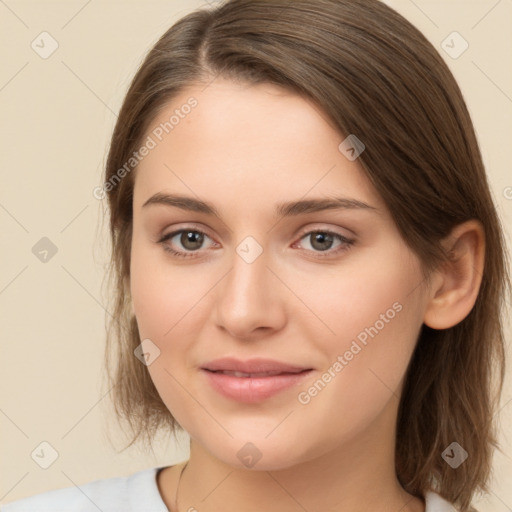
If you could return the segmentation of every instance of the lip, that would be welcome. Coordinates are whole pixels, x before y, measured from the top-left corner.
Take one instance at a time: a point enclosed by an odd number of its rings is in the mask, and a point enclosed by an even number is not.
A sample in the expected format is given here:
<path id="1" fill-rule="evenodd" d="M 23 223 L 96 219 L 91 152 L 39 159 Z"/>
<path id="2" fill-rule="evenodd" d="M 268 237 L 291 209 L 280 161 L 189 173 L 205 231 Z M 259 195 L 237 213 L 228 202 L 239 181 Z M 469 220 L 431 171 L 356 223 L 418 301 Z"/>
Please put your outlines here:
<path id="1" fill-rule="evenodd" d="M 232 358 L 222 358 L 210 362 L 201 367 L 201 371 L 205 376 L 213 389 L 230 399 L 246 403 L 254 403 L 262 401 L 297 384 L 312 372 L 312 368 L 290 364 L 274 360 L 257 358 L 243 361 Z M 237 375 L 237 373 L 250 375 L 246 376 Z M 228 374 L 220 372 L 230 372 Z"/>

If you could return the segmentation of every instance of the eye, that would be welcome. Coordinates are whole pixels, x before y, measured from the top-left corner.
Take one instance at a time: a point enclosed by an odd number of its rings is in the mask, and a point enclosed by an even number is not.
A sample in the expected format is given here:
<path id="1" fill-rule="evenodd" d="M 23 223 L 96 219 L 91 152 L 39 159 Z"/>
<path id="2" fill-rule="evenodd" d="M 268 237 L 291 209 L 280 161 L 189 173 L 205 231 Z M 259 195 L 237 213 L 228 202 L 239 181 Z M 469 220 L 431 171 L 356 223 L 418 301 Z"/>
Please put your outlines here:
<path id="1" fill-rule="evenodd" d="M 205 238 L 211 238 L 205 233 L 196 229 L 189 229 L 185 228 L 185 229 L 178 230 L 163 236 L 158 242 L 163 245 L 164 250 L 178 257 L 195 257 L 198 250 L 202 248 Z M 172 247 L 179 244 L 186 250 L 177 250 Z M 173 238 L 177 240 L 173 242 Z M 172 242 L 172 244 L 167 243 Z"/>
<path id="2" fill-rule="evenodd" d="M 212 240 L 207 234 L 200 230 L 189 228 L 184 228 L 165 235 L 157 242 L 163 246 L 164 250 L 177 257 L 184 258 L 197 257 L 204 244 L 206 238 Z M 309 240 L 310 249 L 306 248 L 309 252 L 317 253 L 319 257 L 331 257 L 349 249 L 353 245 L 355 241 L 347 238 L 339 233 L 328 230 L 314 230 L 302 234 L 300 241 L 305 240 Z M 214 242 L 209 247 L 219 245 Z M 180 245 L 184 250 L 179 249 Z M 336 249 L 332 250 L 333 245 Z M 336 240 L 339 242 L 335 245 Z"/>
<path id="3" fill-rule="evenodd" d="M 327 253 L 325 254 L 319 254 L 320 257 L 326 257 L 347 250 L 354 244 L 354 240 L 346 238 L 345 236 L 335 232 L 327 230 L 316 230 L 307 232 L 304 237 L 303 235 L 300 240 L 308 240 L 312 251 L 318 253 Z M 339 242 L 336 249 L 331 250 L 336 240 Z"/>

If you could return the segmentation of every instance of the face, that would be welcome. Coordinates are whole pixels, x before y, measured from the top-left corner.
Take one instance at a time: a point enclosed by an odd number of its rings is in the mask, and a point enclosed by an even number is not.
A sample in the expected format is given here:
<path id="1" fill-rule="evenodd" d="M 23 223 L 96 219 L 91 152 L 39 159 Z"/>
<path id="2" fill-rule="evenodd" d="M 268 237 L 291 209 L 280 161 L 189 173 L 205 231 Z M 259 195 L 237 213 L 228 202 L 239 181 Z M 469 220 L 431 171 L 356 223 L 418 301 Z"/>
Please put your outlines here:
<path id="1" fill-rule="evenodd" d="M 356 160 L 351 161 L 338 148 L 344 138 L 317 107 L 299 96 L 271 85 L 246 86 L 217 78 L 210 86 L 192 86 L 173 99 L 154 121 L 147 134 L 154 143 L 136 170 L 133 203 L 133 231 L 131 261 L 131 293 L 141 339 L 152 354 L 148 370 L 165 405 L 191 438 L 218 459 L 236 467 L 243 467 L 244 450 L 260 456 L 259 469 L 282 469 L 343 447 L 376 426 L 386 410 L 397 406 L 400 389 L 422 323 L 426 300 L 419 261 L 401 238 L 385 206 Z M 329 199 L 329 209 L 318 203 Z"/>

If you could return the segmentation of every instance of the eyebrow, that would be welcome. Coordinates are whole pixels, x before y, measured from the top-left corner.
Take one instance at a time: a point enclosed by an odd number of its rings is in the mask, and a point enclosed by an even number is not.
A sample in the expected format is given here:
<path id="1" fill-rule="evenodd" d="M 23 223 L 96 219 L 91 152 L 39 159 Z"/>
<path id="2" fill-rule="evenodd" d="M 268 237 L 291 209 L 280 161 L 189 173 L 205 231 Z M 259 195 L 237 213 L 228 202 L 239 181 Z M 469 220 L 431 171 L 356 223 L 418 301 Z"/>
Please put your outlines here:
<path id="1" fill-rule="evenodd" d="M 338 210 L 342 209 L 378 211 L 378 208 L 361 201 L 355 199 L 339 197 L 341 198 L 323 198 L 293 201 L 275 204 L 275 215 L 279 217 L 289 217 L 318 212 L 326 210 Z M 221 218 L 219 212 L 212 204 L 192 197 L 160 193 L 156 193 L 147 200 L 142 206 L 143 208 L 153 205 L 164 205 L 172 207 L 176 207 L 184 210 L 202 213 L 215 216 Z"/>

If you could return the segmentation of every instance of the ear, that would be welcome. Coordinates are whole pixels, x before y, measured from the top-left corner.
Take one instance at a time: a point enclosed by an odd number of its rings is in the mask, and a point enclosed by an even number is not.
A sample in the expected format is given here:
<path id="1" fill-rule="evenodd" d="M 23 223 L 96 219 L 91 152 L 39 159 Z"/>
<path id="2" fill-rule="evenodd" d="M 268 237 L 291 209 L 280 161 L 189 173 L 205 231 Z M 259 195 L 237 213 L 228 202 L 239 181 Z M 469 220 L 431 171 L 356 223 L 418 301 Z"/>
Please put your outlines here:
<path id="1" fill-rule="evenodd" d="M 434 273 L 428 302 L 424 316 L 424 323 L 434 329 L 447 329 L 459 323 L 469 314 L 475 303 L 481 284 L 484 265 L 485 243 L 485 236 L 482 224 L 476 220 L 471 220 L 455 227 L 449 236 L 441 242 L 450 255 L 450 261 L 442 264 Z"/>

